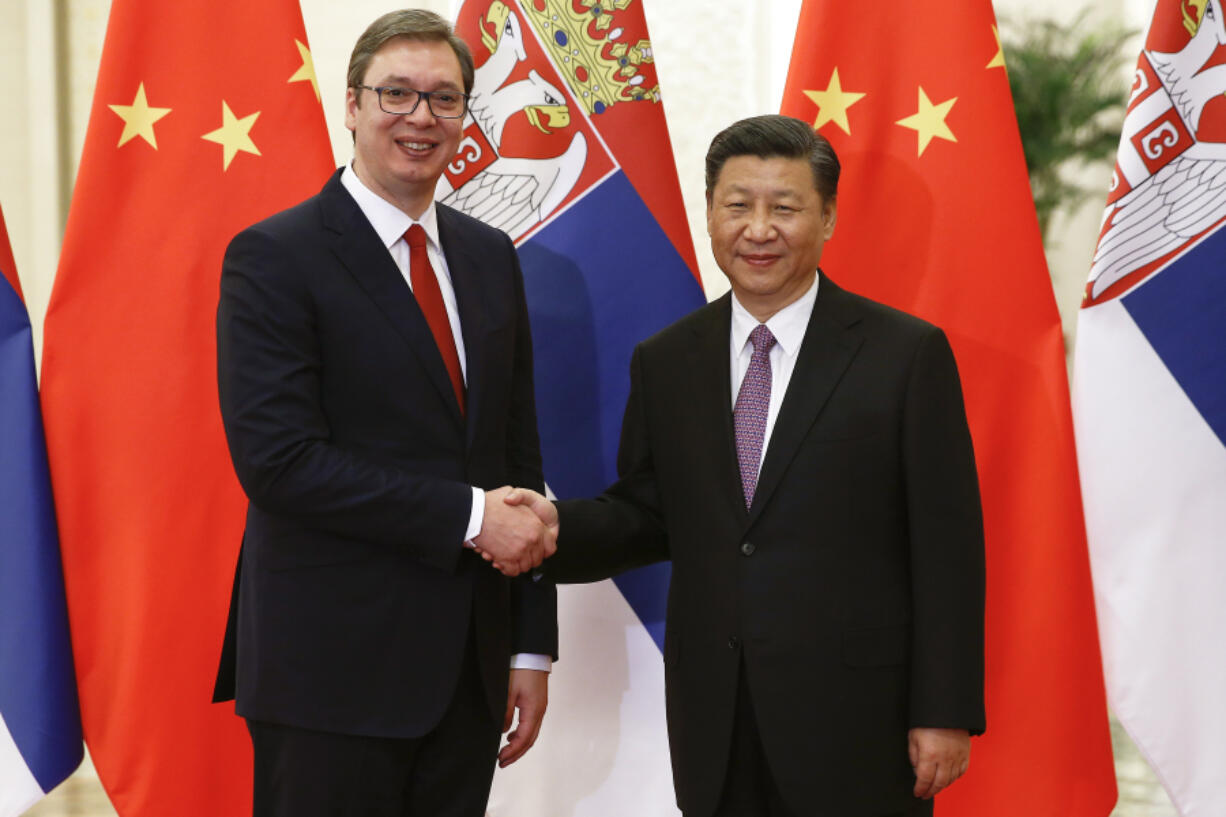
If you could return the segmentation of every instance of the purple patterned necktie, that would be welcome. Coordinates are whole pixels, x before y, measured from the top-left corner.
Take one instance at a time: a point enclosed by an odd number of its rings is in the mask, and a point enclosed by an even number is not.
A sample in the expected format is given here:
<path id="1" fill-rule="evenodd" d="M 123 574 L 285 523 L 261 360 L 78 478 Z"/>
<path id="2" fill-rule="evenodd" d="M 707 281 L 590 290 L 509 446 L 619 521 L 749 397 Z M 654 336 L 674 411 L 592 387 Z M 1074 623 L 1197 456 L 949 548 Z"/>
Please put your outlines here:
<path id="1" fill-rule="evenodd" d="M 771 392 L 772 374 L 769 353 L 777 341 L 765 324 L 760 324 L 751 332 L 750 337 L 754 350 L 747 370 L 742 381 L 733 411 L 737 453 L 747 509 L 751 506 L 757 484 Z"/>

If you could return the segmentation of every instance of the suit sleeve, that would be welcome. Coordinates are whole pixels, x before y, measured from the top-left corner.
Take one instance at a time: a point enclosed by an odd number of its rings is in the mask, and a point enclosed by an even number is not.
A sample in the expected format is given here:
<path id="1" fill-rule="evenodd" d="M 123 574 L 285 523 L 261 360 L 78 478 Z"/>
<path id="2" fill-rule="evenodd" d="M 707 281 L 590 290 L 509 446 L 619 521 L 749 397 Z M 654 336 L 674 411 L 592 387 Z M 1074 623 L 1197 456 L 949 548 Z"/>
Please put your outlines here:
<path id="1" fill-rule="evenodd" d="M 294 252 L 275 238 L 254 228 L 239 234 L 228 247 L 223 264 L 217 320 L 219 394 L 223 423 L 236 473 L 250 501 L 259 508 L 345 538 L 392 547 L 408 548 L 419 560 L 451 572 L 456 568 L 472 502 L 471 488 L 462 482 L 416 474 L 375 461 L 333 443 L 321 402 L 321 356 L 314 318 L 316 306 L 300 271 L 294 268 Z"/>
<path id="2" fill-rule="evenodd" d="M 618 455 L 619 480 L 604 493 L 593 499 L 558 502 L 561 525 L 557 554 L 546 563 L 549 574 L 562 583 L 583 583 L 601 580 L 633 568 L 669 559 L 667 533 L 663 523 L 661 496 L 652 458 L 644 383 L 641 346 L 636 349 L 631 362 L 631 388 L 624 415 Z"/>
<path id="3" fill-rule="evenodd" d="M 517 326 L 507 439 L 507 461 L 510 465 L 510 480 L 512 485 L 527 487 L 543 494 L 545 490 L 536 412 L 532 341 L 522 273 L 513 244 L 507 238 L 507 249 L 511 262 L 516 301 Z M 529 572 L 512 579 L 511 588 L 512 610 L 512 653 L 530 653 L 558 657 L 558 639 L 555 583 L 545 578 L 534 579 Z"/>
<path id="4" fill-rule="evenodd" d="M 915 355 L 905 397 L 902 444 L 908 509 L 913 609 L 913 647 L 911 659 L 910 714 L 912 727 L 966 728 L 973 734 L 984 732 L 984 611 L 985 577 L 983 522 L 974 456 L 954 355 L 943 333 L 935 329 L 922 339 Z"/>

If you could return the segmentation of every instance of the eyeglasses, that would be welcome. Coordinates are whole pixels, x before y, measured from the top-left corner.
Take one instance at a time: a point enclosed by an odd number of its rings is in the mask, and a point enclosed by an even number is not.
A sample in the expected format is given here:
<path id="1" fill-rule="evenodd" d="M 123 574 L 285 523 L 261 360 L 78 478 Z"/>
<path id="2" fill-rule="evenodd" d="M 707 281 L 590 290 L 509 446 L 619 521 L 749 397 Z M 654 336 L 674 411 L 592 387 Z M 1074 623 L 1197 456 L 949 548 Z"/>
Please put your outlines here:
<path id="1" fill-rule="evenodd" d="M 373 87 L 359 84 L 356 88 L 374 91 L 377 95 L 380 108 L 383 112 L 394 115 L 409 115 L 415 112 L 420 102 L 424 99 L 431 114 L 437 118 L 448 119 L 462 118 L 466 114 L 468 95 L 450 90 L 427 92 L 399 86 L 385 86 Z"/>

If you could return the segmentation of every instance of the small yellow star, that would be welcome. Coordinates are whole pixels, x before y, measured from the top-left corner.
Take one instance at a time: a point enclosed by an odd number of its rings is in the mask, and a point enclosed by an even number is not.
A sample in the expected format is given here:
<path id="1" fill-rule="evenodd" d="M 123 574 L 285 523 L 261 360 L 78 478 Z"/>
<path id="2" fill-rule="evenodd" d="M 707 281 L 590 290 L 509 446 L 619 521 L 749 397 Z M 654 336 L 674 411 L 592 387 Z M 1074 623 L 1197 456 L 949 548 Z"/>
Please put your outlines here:
<path id="1" fill-rule="evenodd" d="M 833 72 L 827 89 L 823 91 L 805 90 L 804 94 L 818 106 L 819 110 L 813 129 L 818 130 L 825 124 L 832 121 L 840 127 L 846 134 L 850 135 L 850 128 L 847 112 L 849 108 L 864 97 L 865 93 L 847 92 L 842 90 L 837 66 Z"/>
<path id="2" fill-rule="evenodd" d="M 997 45 L 997 52 L 990 62 L 984 68 L 989 69 L 996 67 L 1000 67 L 1007 71 L 1005 60 L 997 26 L 993 25 L 992 29 Z"/>
<path id="3" fill-rule="evenodd" d="M 257 155 L 261 155 L 259 150 L 251 139 L 249 133 L 260 113 L 258 111 L 241 119 L 237 119 L 223 99 L 222 108 L 223 125 L 219 129 L 204 135 L 202 138 L 222 145 L 224 149 L 223 156 L 223 171 L 227 169 L 238 151 L 243 151 Z"/>
<path id="4" fill-rule="evenodd" d="M 310 81 L 318 102 L 321 98 L 312 55 L 308 47 L 296 39 L 294 41 L 303 63 L 289 79 L 288 82 Z"/>
<path id="5" fill-rule="evenodd" d="M 932 139 L 938 137 L 956 143 L 956 138 L 945 122 L 946 117 L 957 100 L 956 96 L 937 105 L 932 104 L 921 86 L 918 92 L 919 112 L 896 122 L 901 126 L 916 130 L 918 135 L 918 155 L 921 156 Z"/>
<path id="6" fill-rule="evenodd" d="M 124 121 L 124 127 L 117 146 L 120 147 L 135 137 L 139 136 L 149 143 L 153 148 L 157 149 L 154 124 L 173 110 L 169 108 L 153 108 L 148 105 L 143 81 L 139 86 L 132 105 L 107 105 L 110 109 Z"/>

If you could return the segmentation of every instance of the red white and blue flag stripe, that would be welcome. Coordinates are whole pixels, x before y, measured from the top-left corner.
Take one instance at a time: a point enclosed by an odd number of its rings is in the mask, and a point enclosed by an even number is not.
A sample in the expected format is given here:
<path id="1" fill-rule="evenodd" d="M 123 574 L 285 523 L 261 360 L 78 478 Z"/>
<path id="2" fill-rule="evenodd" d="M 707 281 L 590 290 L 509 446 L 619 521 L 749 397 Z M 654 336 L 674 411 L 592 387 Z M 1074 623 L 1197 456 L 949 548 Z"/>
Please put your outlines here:
<path id="1" fill-rule="evenodd" d="M 25 811 L 71 773 L 82 760 L 83 746 L 67 619 L 63 579 L 35 374 L 31 330 L 4 223 L 0 212 L 0 817 L 14 817 Z"/>
<path id="2" fill-rule="evenodd" d="M 641 1 L 576 3 L 571 0 L 466 0 L 458 12 L 457 31 L 472 45 L 478 70 L 461 150 L 440 183 L 438 199 L 506 230 L 517 241 L 533 332 L 538 416 L 547 485 L 560 498 L 592 496 L 613 482 L 633 345 L 705 303 L 683 206 Z M 562 656 L 551 683 L 551 716 L 531 754 L 496 778 L 489 815 L 675 814 L 665 726 L 661 648 L 669 566 L 657 565 L 590 586 L 560 589 L 558 606 Z"/>
<path id="3" fill-rule="evenodd" d="M 1137 66 L 1102 228 L 1078 325 L 1074 397 L 1077 440 L 1107 690 L 1115 713 L 1152 766 L 1183 817 L 1226 815 L 1226 697 L 1226 656 L 1222 634 L 1226 624 L 1226 324 L 1226 34 L 1221 0 L 1159 0 Z"/>

